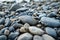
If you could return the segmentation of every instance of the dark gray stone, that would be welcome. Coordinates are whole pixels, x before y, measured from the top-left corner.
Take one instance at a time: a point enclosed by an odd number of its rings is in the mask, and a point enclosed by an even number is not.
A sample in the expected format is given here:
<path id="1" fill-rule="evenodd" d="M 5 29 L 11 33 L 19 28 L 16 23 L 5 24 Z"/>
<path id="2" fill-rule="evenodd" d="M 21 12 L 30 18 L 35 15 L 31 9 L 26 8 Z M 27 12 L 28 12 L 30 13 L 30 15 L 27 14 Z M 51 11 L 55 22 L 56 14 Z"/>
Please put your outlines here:
<path id="1" fill-rule="evenodd" d="M 11 32 L 9 36 L 7 37 L 11 40 L 14 40 L 19 34 L 19 32 Z"/>
<path id="2" fill-rule="evenodd" d="M 15 11 L 20 8 L 20 7 L 19 3 L 16 3 L 12 5 L 9 10 L 11 11 Z"/>
<path id="3" fill-rule="evenodd" d="M 5 24 L 5 18 L 1 18 L 0 20 L 0 24 Z"/>

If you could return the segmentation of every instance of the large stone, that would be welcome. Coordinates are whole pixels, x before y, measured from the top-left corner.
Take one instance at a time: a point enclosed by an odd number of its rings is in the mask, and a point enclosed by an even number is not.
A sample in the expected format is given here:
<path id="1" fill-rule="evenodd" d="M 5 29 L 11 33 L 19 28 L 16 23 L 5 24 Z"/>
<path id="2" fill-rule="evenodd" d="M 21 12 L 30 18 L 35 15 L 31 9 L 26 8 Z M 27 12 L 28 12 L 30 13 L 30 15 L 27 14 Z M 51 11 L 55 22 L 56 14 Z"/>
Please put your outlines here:
<path id="1" fill-rule="evenodd" d="M 40 21 L 41 21 L 41 23 L 47 26 L 52 27 L 59 27 L 60 25 L 60 21 L 56 19 L 47 17 L 42 17 Z"/>
<path id="2" fill-rule="evenodd" d="M 32 35 L 28 33 L 23 33 L 25 34 L 20 35 L 17 40 L 32 40 Z"/>
<path id="3" fill-rule="evenodd" d="M 40 35 L 44 34 L 44 31 L 42 29 L 35 27 L 29 27 L 29 31 L 33 34 Z"/>
<path id="4" fill-rule="evenodd" d="M 27 23 L 31 25 L 36 25 L 37 24 L 37 20 L 35 20 L 32 16 L 24 15 L 25 16 L 20 16 L 19 19 L 20 19 L 22 23 Z"/>
<path id="5" fill-rule="evenodd" d="M 45 34 L 42 36 L 44 40 L 56 40 L 54 38 L 46 34 Z"/>
<path id="6" fill-rule="evenodd" d="M 42 40 L 44 39 L 40 36 L 36 35 L 33 37 L 33 40 Z"/>
<path id="7" fill-rule="evenodd" d="M 1 35 L 0 38 L 0 40 L 7 40 L 7 37 L 5 35 Z"/>
<path id="8" fill-rule="evenodd" d="M 52 35 L 50 36 L 56 37 L 57 35 L 56 31 L 52 28 L 48 27 L 45 28 L 47 34 Z"/>

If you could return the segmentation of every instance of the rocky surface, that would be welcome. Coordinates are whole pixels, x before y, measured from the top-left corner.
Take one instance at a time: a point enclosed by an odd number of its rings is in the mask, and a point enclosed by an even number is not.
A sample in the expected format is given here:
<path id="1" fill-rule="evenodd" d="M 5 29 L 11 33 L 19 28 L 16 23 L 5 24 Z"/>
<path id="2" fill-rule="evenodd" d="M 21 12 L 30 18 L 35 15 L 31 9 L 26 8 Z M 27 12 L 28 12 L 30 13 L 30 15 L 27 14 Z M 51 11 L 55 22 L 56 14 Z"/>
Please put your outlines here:
<path id="1" fill-rule="evenodd" d="M 20 3 L 15 2 L 17 1 L 13 1 L 9 0 L 11 1 L 4 1 L 0 3 L 0 40 L 60 40 L 60 0 L 16 0 Z"/>

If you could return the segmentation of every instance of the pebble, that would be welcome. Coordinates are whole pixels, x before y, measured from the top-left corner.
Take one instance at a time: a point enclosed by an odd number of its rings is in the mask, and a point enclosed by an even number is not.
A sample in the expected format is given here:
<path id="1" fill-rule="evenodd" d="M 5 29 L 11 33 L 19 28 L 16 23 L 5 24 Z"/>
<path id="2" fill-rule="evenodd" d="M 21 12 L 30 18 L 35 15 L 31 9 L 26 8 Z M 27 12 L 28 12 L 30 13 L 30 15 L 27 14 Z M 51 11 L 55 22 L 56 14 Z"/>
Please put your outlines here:
<path id="1" fill-rule="evenodd" d="M 35 27 L 29 27 L 29 31 L 33 34 L 40 35 L 44 34 L 44 31 L 42 29 Z"/>
<path id="2" fill-rule="evenodd" d="M 56 17 L 57 15 L 57 13 L 56 12 L 52 12 L 47 15 L 49 17 Z"/>
<path id="3" fill-rule="evenodd" d="M 3 35 L 5 30 L 7 30 L 9 28 L 7 27 L 4 28 L 0 30 L 0 35 Z"/>
<path id="4" fill-rule="evenodd" d="M 46 34 L 45 34 L 42 36 L 44 40 L 56 40 L 54 38 Z"/>
<path id="5" fill-rule="evenodd" d="M 32 36 L 33 37 L 30 33 L 23 33 L 25 34 L 21 34 L 18 38 L 17 40 L 32 40 Z"/>
<path id="6" fill-rule="evenodd" d="M 42 17 L 40 21 L 41 21 L 41 23 L 50 27 L 59 27 L 60 25 L 60 21 L 56 19 L 47 17 Z M 52 21 L 53 20 L 55 21 Z"/>
<path id="7" fill-rule="evenodd" d="M 9 10 L 11 11 L 15 11 L 20 8 L 20 7 L 19 3 L 14 3 L 10 8 Z"/>
<path id="8" fill-rule="evenodd" d="M 48 16 L 44 13 L 44 14 L 39 15 L 39 18 Z"/>
<path id="9" fill-rule="evenodd" d="M 11 32 L 9 36 L 7 37 L 11 40 L 14 40 L 19 34 L 19 32 Z"/>
<path id="10" fill-rule="evenodd" d="M 16 23 L 12 25 L 15 29 L 20 28 L 24 25 L 17 23 Z"/>
<path id="11" fill-rule="evenodd" d="M 4 25 L 0 25 L 0 30 L 4 28 Z"/>
<path id="12" fill-rule="evenodd" d="M 20 32 L 28 32 L 28 28 L 31 26 L 27 23 L 25 23 L 23 27 L 20 28 Z"/>
<path id="13" fill-rule="evenodd" d="M 12 32 L 16 31 L 15 30 L 15 29 L 12 25 L 10 28 L 9 26 L 9 31 Z"/>
<path id="14" fill-rule="evenodd" d="M 5 23 L 5 27 L 9 27 L 11 24 L 11 20 L 8 18 L 6 18 Z"/>
<path id="15" fill-rule="evenodd" d="M 37 24 L 37 20 L 35 20 L 32 16 L 24 15 L 25 16 L 20 16 L 19 18 L 22 22 L 23 23 L 27 23 L 31 25 L 36 25 Z"/>
<path id="16" fill-rule="evenodd" d="M 40 36 L 36 35 L 33 37 L 33 40 L 42 40 L 44 39 Z"/>
<path id="17" fill-rule="evenodd" d="M 0 17 L 2 17 L 7 13 L 2 12 L 0 12 Z"/>
<path id="18" fill-rule="evenodd" d="M 3 2 L 0 2 L 0 40 L 60 40 L 60 1 L 58 0 L 4 0 L 6 1 L 0 0 Z"/>
<path id="19" fill-rule="evenodd" d="M 5 35 L 9 35 L 10 31 L 9 30 L 5 30 L 4 33 Z"/>
<path id="20" fill-rule="evenodd" d="M 15 11 L 17 12 L 24 12 L 28 10 L 28 8 L 20 8 Z"/>
<path id="21" fill-rule="evenodd" d="M 1 35 L 0 38 L 0 40 L 7 40 L 7 37 L 5 35 Z"/>
<path id="22" fill-rule="evenodd" d="M 5 24 L 5 19 L 3 18 L 0 19 L 0 24 Z"/>
<path id="23" fill-rule="evenodd" d="M 57 28 L 57 33 L 59 37 L 60 35 L 60 27 L 58 30 Z"/>
<path id="24" fill-rule="evenodd" d="M 54 37 L 57 37 L 57 34 L 55 29 L 48 27 L 45 28 L 47 34 L 48 34 Z"/>

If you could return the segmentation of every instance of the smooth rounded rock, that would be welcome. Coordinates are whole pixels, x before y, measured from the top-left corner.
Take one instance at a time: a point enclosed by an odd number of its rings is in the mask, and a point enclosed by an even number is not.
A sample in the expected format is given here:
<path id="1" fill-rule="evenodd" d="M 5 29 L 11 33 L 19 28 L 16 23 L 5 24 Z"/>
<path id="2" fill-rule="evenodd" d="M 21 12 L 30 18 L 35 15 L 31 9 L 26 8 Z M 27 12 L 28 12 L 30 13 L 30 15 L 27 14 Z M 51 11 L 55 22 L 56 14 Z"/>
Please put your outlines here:
<path id="1" fill-rule="evenodd" d="M 4 28 L 4 25 L 0 25 L 0 30 Z"/>
<path id="2" fill-rule="evenodd" d="M 14 40 L 19 34 L 19 32 L 11 32 L 9 36 L 7 37 L 11 40 Z"/>
<path id="3" fill-rule="evenodd" d="M 32 35 L 29 33 L 23 33 L 25 34 L 21 34 L 18 38 L 17 40 L 32 40 Z"/>
<path id="4" fill-rule="evenodd" d="M 33 37 L 33 40 L 42 40 L 44 39 L 40 36 L 36 35 Z"/>
<path id="5" fill-rule="evenodd" d="M 5 27 L 9 27 L 11 24 L 11 20 L 8 18 L 6 18 L 5 23 Z"/>
<path id="6" fill-rule="evenodd" d="M 59 27 L 60 25 L 60 21 L 56 19 L 47 17 L 42 17 L 40 21 L 41 21 L 41 23 L 47 26 L 52 27 Z"/>
<path id="7" fill-rule="evenodd" d="M 45 34 L 42 36 L 44 40 L 56 40 L 54 38 L 46 34 Z"/>
<path id="8" fill-rule="evenodd" d="M 35 27 L 29 27 L 29 31 L 33 34 L 40 35 L 44 34 L 44 31 L 42 29 Z"/>
<path id="9" fill-rule="evenodd" d="M 52 28 L 48 27 L 45 28 L 46 33 L 54 37 L 58 36 L 57 35 L 56 30 Z"/>
<path id="10" fill-rule="evenodd" d="M 27 23 L 31 25 L 36 25 L 37 24 L 37 20 L 35 20 L 32 16 L 24 15 L 25 16 L 20 16 L 19 19 L 20 19 L 22 23 Z"/>
<path id="11" fill-rule="evenodd" d="M 57 15 L 57 13 L 56 12 L 52 12 L 47 15 L 49 17 L 56 17 Z"/>
<path id="12" fill-rule="evenodd" d="M 1 35 L 0 38 L 0 40 L 7 40 L 7 37 L 5 35 Z"/>
<path id="13" fill-rule="evenodd" d="M 48 16 L 45 14 L 41 14 L 40 13 L 39 18 Z"/>
<path id="14" fill-rule="evenodd" d="M 1 18 L 0 20 L 0 24 L 5 24 L 5 18 Z"/>
<path id="15" fill-rule="evenodd" d="M 5 30 L 4 33 L 5 35 L 9 35 L 10 31 L 9 30 Z"/>

